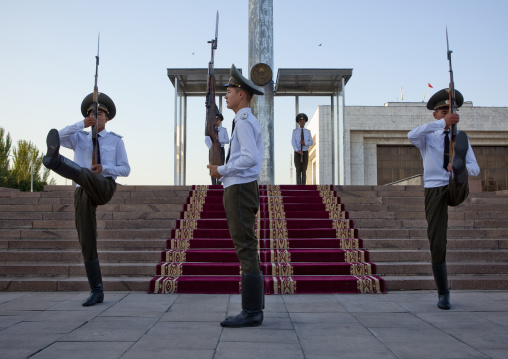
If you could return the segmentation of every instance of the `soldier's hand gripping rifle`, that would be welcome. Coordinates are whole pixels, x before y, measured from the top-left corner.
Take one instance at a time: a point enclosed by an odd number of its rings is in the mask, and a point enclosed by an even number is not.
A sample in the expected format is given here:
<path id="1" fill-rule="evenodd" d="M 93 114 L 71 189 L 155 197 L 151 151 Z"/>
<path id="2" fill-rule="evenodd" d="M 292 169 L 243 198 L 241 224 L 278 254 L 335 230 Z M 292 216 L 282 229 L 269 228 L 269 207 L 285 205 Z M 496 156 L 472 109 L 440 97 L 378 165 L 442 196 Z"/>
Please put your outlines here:
<path id="1" fill-rule="evenodd" d="M 452 51 L 449 49 L 448 34 L 446 27 L 447 54 L 447 56 L 449 63 L 450 80 L 449 87 L 449 113 L 458 113 L 458 108 L 456 102 L 453 74 L 451 58 Z M 451 164 L 453 156 L 454 141 L 457 133 L 457 128 L 456 124 L 452 125 L 450 130 L 451 138 L 449 152 L 449 160 Z"/>
<path id="2" fill-rule="evenodd" d="M 98 113 L 99 105 L 98 100 L 98 96 L 99 96 L 97 83 L 98 81 L 99 51 L 100 35 L 99 32 L 98 39 L 98 47 L 96 59 L 96 65 L 95 80 L 93 96 L 93 115 L 96 120 L 96 124 L 92 126 L 92 138 L 93 146 L 92 165 L 100 164 L 100 154 L 98 149 L 97 151 L 97 133 Z"/>
<path id="3" fill-rule="evenodd" d="M 206 118 L 205 135 L 210 137 L 212 145 L 209 151 L 209 165 L 223 165 L 224 161 L 221 150 L 221 145 L 217 138 L 218 132 L 216 124 L 216 115 L 219 114 L 216 103 L 216 98 L 215 87 L 216 83 L 214 73 L 214 53 L 217 48 L 219 14 L 217 10 L 215 39 L 208 41 L 211 45 L 211 59 L 209 63 L 208 70 L 206 96 L 206 100 L 205 104 L 206 108 Z"/>

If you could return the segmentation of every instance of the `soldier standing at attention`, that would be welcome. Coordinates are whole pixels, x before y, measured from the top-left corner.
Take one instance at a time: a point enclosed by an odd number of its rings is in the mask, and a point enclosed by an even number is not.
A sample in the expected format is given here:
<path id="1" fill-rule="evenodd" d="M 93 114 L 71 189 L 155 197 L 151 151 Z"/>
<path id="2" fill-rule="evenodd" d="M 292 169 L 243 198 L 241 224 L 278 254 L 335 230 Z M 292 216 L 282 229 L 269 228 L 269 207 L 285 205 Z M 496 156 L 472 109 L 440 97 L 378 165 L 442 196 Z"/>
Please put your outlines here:
<path id="1" fill-rule="evenodd" d="M 232 65 L 226 95 L 227 108 L 235 111 L 230 144 L 225 166 L 208 165 L 211 176 L 221 180 L 224 186 L 223 205 L 225 209 L 229 231 L 234 244 L 237 256 L 241 264 L 242 276 L 241 282 L 242 290 L 242 312 L 236 316 L 227 318 L 219 324 L 224 327 L 236 327 L 259 326 L 263 320 L 264 285 L 258 253 L 258 239 L 255 235 L 255 223 L 259 205 L 259 191 L 257 179 L 260 175 L 263 152 L 263 140 L 260 126 L 256 118 L 252 113 L 249 105 L 254 94 L 259 95 L 264 95 L 251 81 L 247 79 Z"/>
<path id="2" fill-rule="evenodd" d="M 303 128 L 308 120 L 307 114 L 301 113 L 296 116 L 296 121 L 300 127 L 293 130 L 292 139 L 292 145 L 295 152 L 294 157 L 294 162 L 296 171 L 297 185 L 306 185 L 306 173 L 308 165 L 308 151 L 309 147 L 313 145 L 313 141 L 312 136 L 310 130 Z"/>
<path id="3" fill-rule="evenodd" d="M 426 219 L 428 224 L 428 235 L 432 260 L 432 270 L 438 292 L 439 299 L 437 305 L 441 309 L 450 309 L 450 295 L 447 276 L 446 255 L 448 217 L 448 206 L 456 206 L 462 203 L 469 195 L 468 175 L 477 176 L 480 170 L 467 136 L 465 132 L 458 132 L 455 139 L 452 163 L 449 159 L 450 130 L 451 126 L 459 122 L 459 115 L 449 111 L 449 94 L 448 89 L 443 89 L 432 96 L 427 103 L 427 109 L 432 110 L 435 121 L 416 128 L 408 133 L 408 138 L 421 152 L 424 170 L 425 204 Z M 459 91 L 455 91 L 457 107 L 462 106 L 464 100 L 462 95 Z"/>
<path id="4" fill-rule="evenodd" d="M 219 113 L 217 113 L 216 117 L 215 115 L 216 121 L 216 126 L 217 130 L 216 137 L 217 141 L 219 142 L 221 146 L 220 150 L 221 152 L 222 164 L 224 164 L 225 158 L 225 154 L 224 145 L 229 143 L 229 139 L 227 130 L 226 128 L 221 126 L 223 119 L 223 115 Z M 219 185 L 221 184 L 219 180 L 213 177 L 211 177 L 212 185 Z"/>
<path id="5" fill-rule="evenodd" d="M 128 177 L 130 169 L 124 144 L 121 136 L 105 130 L 106 123 L 112 120 L 116 114 L 116 107 L 110 97 L 103 93 L 98 94 L 98 118 L 93 117 L 93 93 L 85 97 L 81 106 L 81 112 L 85 118 L 58 131 L 54 129 L 50 130 L 47 136 L 47 153 L 43 160 L 44 166 L 65 178 L 73 180 L 77 185 L 74 195 L 75 221 L 87 276 L 91 291 L 90 295 L 81 305 L 90 306 L 103 302 L 104 298 L 102 279 L 97 250 L 97 234 L 96 211 L 98 205 L 104 205 L 110 201 L 116 190 L 116 176 Z M 97 124 L 97 135 L 99 160 L 98 164 L 92 165 L 93 146 L 91 133 L 83 131 L 83 129 Z M 74 150 L 74 162 L 59 154 L 60 145 Z"/>

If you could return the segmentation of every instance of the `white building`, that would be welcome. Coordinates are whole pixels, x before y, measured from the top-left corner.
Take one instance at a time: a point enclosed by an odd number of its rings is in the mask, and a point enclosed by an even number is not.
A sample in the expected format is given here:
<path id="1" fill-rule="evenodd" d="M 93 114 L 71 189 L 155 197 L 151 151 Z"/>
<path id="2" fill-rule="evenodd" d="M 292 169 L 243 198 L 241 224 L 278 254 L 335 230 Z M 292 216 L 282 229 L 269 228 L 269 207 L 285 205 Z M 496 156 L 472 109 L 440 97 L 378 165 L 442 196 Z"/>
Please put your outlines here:
<path id="1" fill-rule="evenodd" d="M 344 150 L 339 152 L 344 159 L 344 184 L 349 185 L 381 185 L 418 175 L 423 173 L 420 151 L 410 143 L 407 137 L 408 132 L 414 128 L 433 120 L 432 111 L 426 110 L 426 103 L 391 102 L 381 106 L 346 106 L 344 120 Z M 466 102 L 460 109 L 461 120 L 458 126 L 459 129 L 467 132 L 481 170 L 480 175 L 476 179 L 481 180 L 482 190 L 508 190 L 508 107 L 474 107 L 471 102 Z M 332 184 L 332 164 L 331 155 L 332 151 L 330 111 L 332 106 L 318 106 L 307 126 L 314 138 L 314 144 L 309 150 L 309 163 L 307 177 L 307 184 Z"/>

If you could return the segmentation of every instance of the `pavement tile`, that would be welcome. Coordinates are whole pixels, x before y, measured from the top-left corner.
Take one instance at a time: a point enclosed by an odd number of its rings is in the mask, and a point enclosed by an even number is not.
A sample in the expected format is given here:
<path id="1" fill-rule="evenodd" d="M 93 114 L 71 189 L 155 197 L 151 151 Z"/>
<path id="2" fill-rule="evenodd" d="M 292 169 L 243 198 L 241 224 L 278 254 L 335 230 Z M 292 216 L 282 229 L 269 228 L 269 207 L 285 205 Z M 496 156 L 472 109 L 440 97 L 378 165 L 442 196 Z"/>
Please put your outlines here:
<path id="1" fill-rule="evenodd" d="M 208 350 L 215 349 L 219 340 L 223 328 L 217 323 L 207 322 L 159 322 L 147 332 L 139 342 L 151 341 L 151 343 L 162 342 L 166 343 L 166 348 L 192 350 Z"/>
<path id="2" fill-rule="evenodd" d="M 178 295 L 156 295 L 144 293 L 133 293 L 124 297 L 105 310 L 100 316 L 121 316 L 129 317 L 127 316 L 146 317 L 159 317 L 166 312 L 167 312 L 176 299 Z"/>
<path id="3" fill-rule="evenodd" d="M 329 323 L 295 324 L 295 328 L 297 332 L 302 348 L 306 351 L 317 351 L 325 349 L 330 350 L 352 350 L 360 347 L 372 345 L 376 346 L 379 345 L 379 341 L 371 335 L 369 331 L 359 323 Z"/>
<path id="4" fill-rule="evenodd" d="M 219 322 L 224 320 L 226 315 L 222 312 L 213 312 L 209 313 L 205 312 L 197 312 L 193 311 L 191 312 L 187 311 L 175 310 L 171 310 L 168 312 L 163 314 L 159 321 L 164 322 L 213 322 L 218 324 Z"/>
<path id="5" fill-rule="evenodd" d="M 52 359 L 61 358 L 84 359 L 94 358 L 109 359 L 123 358 L 122 354 L 123 354 L 134 344 L 130 342 L 62 342 L 56 342 L 29 358 L 40 359 Z"/>
<path id="6" fill-rule="evenodd" d="M 485 349 L 481 350 L 482 352 L 490 358 L 493 359 L 506 359 L 508 356 L 508 351 L 505 349 L 493 349 L 487 348 L 489 349 Z"/>
<path id="7" fill-rule="evenodd" d="M 27 358 L 58 340 L 63 334 L 38 334 L 30 335 L 8 334 L 2 331 L 0 334 L 0 358 L 5 359 L 12 359 Z"/>
<path id="8" fill-rule="evenodd" d="M 460 300 L 456 299 L 455 303 L 465 310 L 474 312 L 477 311 L 491 311 L 493 312 L 508 311 L 508 301 L 500 300 L 475 300 L 467 301 L 462 299 Z M 451 302 L 453 307 L 454 302 Z"/>
<path id="9" fill-rule="evenodd" d="M 304 355 L 301 349 L 298 345 L 291 344 L 269 343 L 235 342 L 220 342 L 217 347 L 214 359 L 236 359 L 240 358 L 245 359 L 273 358 L 282 359 L 303 359 Z"/>
<path id="10" fill-rule="evenodd" d="M 431 326 L 423 320 L 410 313 L 354 313 L 354 318 L 363 325 L 368 328 L 395 328 L 399 327 L 406 328 L 428 328 Z"/>
<path id="11" fill-rule="evenodd" d="M 113 306 L 129 294 L 124 292 L 105 292 L 104 302 L 93 306 L 85 307 L 82 306 L 82 302 L 91 294 L 88 292 L 83 292 L 79 293 L 74 293 L 74 295 L 50 308 L 52 310 L 56 311 L 60 310 L 67 311 L 71 310 L 80 311 L 94 311 L 99 310 L 103 311 Z"/>
<path id="12" fill-rule="evenodd" d="M 28 322 L 21 322 L 6 329 L 2 331 L 2 334 L 24 335 L 41 334 L 65 334 L 71 332 L 85 323 L 85 321 L 66 320 L 55 322 L 56 321 Z"/>
<path id="13" fill-rule="evenodd" d="M 396 355 L 401 358 L 413 358 L 417 359 L 440 358 L 487 358 L 482 353 L 467 344 L 462 342 L 438 329 L 434 328 L 425 329 L 413 328 L 370 328 L 375 337 Z"/>
<path id="14" fill-rule="evenodd" d="M 97 317 L 92 320 L 61 339 L 63 341 L 109 341 L 113 342 L 120 341 L 138 341 L 158 320 L 158 318 L 130 317 Z"/>
<path id="15" fill-rule="evenodd" d="M 335 295 L 331 294 L 300 294 L 298 295 L 281 295 L 282 300 L 287 304 L 292 304 L 299 303 L 297 304 L 316 303 L 337 303 Z"/>
<path id="16" fill-rule="evenodd" d="M 508 291 L 489 291 L 483 293 L 488 297 L 493 300 L 501 300 L 508 301 Z"/>
<path id="17" fill-rule="evenodd" d="M 171 306 L 171 311 L 199 312 L 221 312 L 225 313 L 227 309 L 229 297 L 228 295 L 219 295 L 197 294 L 180 294 Z"/>
<path id="18" fill-rule="evenodd" d="M 507 327 L 508 327 L 508 311 L 504 312 L 475 312 L 475 314 L 491 321 L 502 326 Z"/>
<path id="19" fill-rule="evenodd" d="M 1 297 L 0 295 L 0 305 L 7 302 L 18 299 L 19 298 L 27 294 L 23 292 L 5 292 L 7 293 L 3 293 Z"/>
<path id="20" fill-rule="evenodd" d="M 220 338 L 220 342 L 243 342 L 266 343 L 297 344 L 299 344 L 297 335 L 294 330 L 271 329 L 259 327 L 251 327 L 249 328 L 234 328 L 224 328 Z"/>
<path id="21" fill-rule="evenodd" d="M 0 358 L 78 358 L 82 357 L 129 358 L 161 357 L 166 358 L 278 358 L 399 358 L 508 358 L 508 299 L 508 291 L 452 291 L 452 310 L 442 311 L 436 307 L 436 291 L 407 291 L 376 295 L 267 295 L 263 325 L 253 328 L 223 328 L 218 324 L 227 314 L 236 315 L 241 309 L 241 295 L 200 295 L 188 294 L 152 295 L 142 292 L 106 292 L 106 303 L 87 308 L 80 305 L 88 292 L 61 292 L 27 293 L 0 292 Z"/>
<path id="22" fill-rule="evenodd" d="M 431 302 L 435 302 L 437 297 L 437 291 L 420 290 L 418 291 L 409 291 L 393 292 L 389 292 L 383 296 L 391 301 L 398 302 L 409 302 L 416 301 L 423 302 L 427 301 Z"/>
<path id="23" fill-rule="evenodd" d="M 176 349 L 171 347 L 166 343 L 162 341 L 157 342 L 145 341 L 143 340 L 137 343 L 120 358 L 123 359 L 157 358 L 158 357 L 168 359 L 214 359 L 215 350 L 196 350 Z"/>
<path id="24" fill-rule="evenodd" d="M 364 303 L 383 302 L 388 302 L 393 301 L 387 295 L 383 294 L 331 294 L 338 302 L 345 304 L 360 304 Z"/>
<path id="25" fill-rule="evenodd" d="M 358 302 L 354 302 L 342 303 L 347 311 L 354 313 L 360 312 L 365 313 L 369 313 L 369 312 L 373 313 L 388 312 L 390 313 L 403 312 L 407 311 L 401 306 L 397 303 L 386 301 L 375 301 L 371 302 L 365 301 Z"/>
<path id="26" fill-rule="evenodd" d="M 287 312 L 327 313 L 340 312 L 344 312 L 348 311 L 339 303 L 333 295 L 286 295 L 282 297 L 286 307 Z"/>
<path id="27" fill-rule="evenodd" d="M 356 322 L 356 320 L 351 313 L 336 312 L 334 313 L 290 313 L 291 320 L 295 324 L 301 324 L 324 323 L 330 323 L 334 324 L 346 322 Z"/>
<path id="28" fill-rule="evenodd" d="M 4 314 L 4 313 L 9 311 L 26 310 L 46 310 L 51 308 L 58 304 L 67 298 L 75 294 L 63 293 L 59 296 L 55 293 L 35 292 L 37 293 L 29 293 L 16 299 L 5 302 L 0 305 L 0 315 Z"/>
<path id="29" fill-rule="evenodd" d="M 23 321 L 26 317 L 21 315 L 17 315 L 7 316 L 0 315 L 0 331 L 6 328 L 8 328 L 17 324 Z"/>
<path id="30" fill-rule="evenodd" d="M 438 300 L 437 295 L 434 295 L 431 301 L 421 301 L 417 300 L 413 301 L 399 301 L 396 303 L 407 311 L 414 313 L 427 312 L 436 312 L 436 310 L 443 311 L 438 309 L 437 304 Z M 448 311 L 453 312 L 460 311 L 464 312 L 465 310 L 455 302 L 452 299 L 451 304 L 451 309 Z"/>
<path id="31" fill-rule="evenodd" d="M 30 322 L 49 322 L 72 321 L 79 321 L 86 322 L 91 320 L 99 315 L 102 311 L 92 310 L 83 311 L 79 310 L 70 310 L 66 311 L 60 310 L 56 311 L 52 310 L 45 311 L 41 311 L 36 314 L 24 320 Z"/>
<path id="32" fill-rule="evenodd" d="M 359 348 L 350 350 L 346 349 L 336 350 L 325 350 L 309 351 L 305 350 L 304 353 L 306 359 L 332 359 L 343 358 L 366 359 L 370 359 L 374 358 L 379 359 L 397 359 L 397 357 L 390 351 L 386 348 L 381 347 L 377 345 L 369 345 L 367 348 L 364 344 Z"/>

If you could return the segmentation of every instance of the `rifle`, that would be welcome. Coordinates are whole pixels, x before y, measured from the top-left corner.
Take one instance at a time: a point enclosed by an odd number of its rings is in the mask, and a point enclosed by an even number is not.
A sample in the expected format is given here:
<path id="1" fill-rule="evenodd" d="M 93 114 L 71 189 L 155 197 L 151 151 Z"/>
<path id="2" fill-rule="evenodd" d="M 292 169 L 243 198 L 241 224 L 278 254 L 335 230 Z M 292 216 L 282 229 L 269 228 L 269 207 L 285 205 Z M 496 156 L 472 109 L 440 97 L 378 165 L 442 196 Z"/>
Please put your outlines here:
<path id="1" fill-rule="evenodd" d="M 303 144 L 301 144 L 301 149 L 302 153 L 300 157 L 300 162 L 303 163 L 303 155 L 304 157 L 303 152 Z M 303 134 L 303 128 L 301 128 L 302 132 Z"/>
<path id="2" fill-rule="evenodd" d="M 206 108 L 206 116 L 205 135 L 210 137 L 212 145 L 209 151 L 209 165 L 224 165 L 224 159 L 222 155 L 220 142 L 217 139 L 218 130 L 216 124 L 216 115 L 219 114 L 216 103 L 215 86 L 216 85 L 214 73 L 214 53 L 217 48 L 219 14 L 217 10 L 215 38 L 207 42 L 211 44 L 211 59 L 208 68 L 207 83 L 205 104 Z"/>
<path id="3" fill-rule="evenodd" d="M 450 80 L 449 87 L 449 113 L 457 113 L 458 109 L 456 103 L 454 83 L 452 66 L 451 57 L 452 51 L 449 49 L 448 34 L 446 27 L 447 54 L 447 56 L 449 63 Z M 450 132 L 451 136 L 449 154 L 449 159 L 451 164 L 453 156 L 454 141 L 457 133 L 457 128 L 456 124 L 451 126 Z"/>
<path id="4" fill-rule="evenodd" d="M 93 114 L 98 123 L 98 109 L 99 105 L 98 100 L 98 96 L 99 96 L 97 83 L 98 81 L 99 51 L 100 34 L 99 32 L 98 39 L 98 48 L 96 58 L 96 65 L 95 80 L 93 96 Z M 92 165 L 100 164 L 100 154 L 97 150 L 97 123 L 92 126 L 92 138 L 93 146 Z"/>

